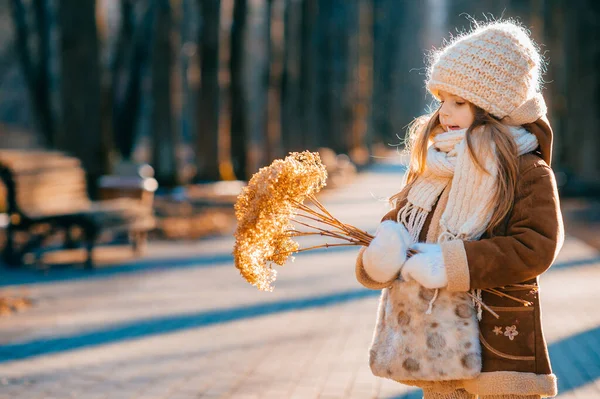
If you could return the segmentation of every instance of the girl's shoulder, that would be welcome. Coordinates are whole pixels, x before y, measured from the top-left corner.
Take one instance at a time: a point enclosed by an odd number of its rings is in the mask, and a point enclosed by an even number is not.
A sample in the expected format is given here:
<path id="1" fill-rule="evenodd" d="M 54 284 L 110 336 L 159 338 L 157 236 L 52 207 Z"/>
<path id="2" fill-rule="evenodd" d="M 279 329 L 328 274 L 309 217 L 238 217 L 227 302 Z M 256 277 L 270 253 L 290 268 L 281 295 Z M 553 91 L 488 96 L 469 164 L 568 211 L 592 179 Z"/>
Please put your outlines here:
<path id="1" fill-rule="evenodd" d="M 535 152 L 532 152 L 521 155 L 519 158 L 519 174 L 522 175 L 531 171 L 536 168 L 546 168 L 550 169 L 549 165 L 544 161 L 539 153 Z"/>
<path id="2" fill-rule="evenodd" d="M 519 169 L 517 181 L 516 192 L 519 197 L 524 197 L 528 195 L 542 196 L 548 198 L 558 196 L 558 190 L 556 178 L 554 172 L 551 168 L 540 156 L 533 153 L 528 153 L 519 157 Z"/>

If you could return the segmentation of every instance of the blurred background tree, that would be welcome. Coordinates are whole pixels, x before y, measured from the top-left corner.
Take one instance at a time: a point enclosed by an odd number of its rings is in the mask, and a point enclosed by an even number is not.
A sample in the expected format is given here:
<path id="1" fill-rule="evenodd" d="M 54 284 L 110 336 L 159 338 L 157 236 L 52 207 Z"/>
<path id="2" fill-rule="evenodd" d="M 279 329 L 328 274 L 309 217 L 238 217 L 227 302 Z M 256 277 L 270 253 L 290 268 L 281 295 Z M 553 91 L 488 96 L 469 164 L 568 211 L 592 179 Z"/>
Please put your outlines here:
<path id="1" fill-rule="evenodd" d="M 483 0 L 428 0 L 422 1 L 364 0 L 7 0 L 0 2 L 0 84 L 0 146 L 5 147 L 37 147 L 63 150 L 81 158 L 92 188 L 98 176 L 110 172 L 117 162 L 150 162 L 162 187 L 247 178 L 263 166 L 291 151 L 326 147 L 338 154 L 346 154 L 359 166 L 367 164 L 378 149 L 400 145 L 408 123 L 434 106 L 424 87 L 426 52 L 442 45 L 442 39 L 470 27 L 472 18 L 515 17 L 531 30 L 549 63 L 544 91 L 556 137 L 554 166 L 564 194 L 598 194 L 600 187 L 600 138 L 598 134 L 599 30 L 600 5 L 592 0 Z"/>
<path id="2" fill-rule="evenodd" d="M 94 3 L 90 1 L 82 2 L 78 0 L 62 0 L 58 2 L 57 22 L 60 27 L 59 56 L 60 95 L 61 101 L 60 105 L 61 113 L 59 128 L 55 130 L 55 137 L 51 140 L 57 149 L 63 150 L 78 157 L 92 183 L 108 169 L 109 136 L 105 134 L 102 124 L 107 122 L 101 118 L 102 97 L 101 92 L 101 73 L 99 58 L 99 44 Z M 94 186 L 91 184 L 91 192 L 94 193 Z"/>

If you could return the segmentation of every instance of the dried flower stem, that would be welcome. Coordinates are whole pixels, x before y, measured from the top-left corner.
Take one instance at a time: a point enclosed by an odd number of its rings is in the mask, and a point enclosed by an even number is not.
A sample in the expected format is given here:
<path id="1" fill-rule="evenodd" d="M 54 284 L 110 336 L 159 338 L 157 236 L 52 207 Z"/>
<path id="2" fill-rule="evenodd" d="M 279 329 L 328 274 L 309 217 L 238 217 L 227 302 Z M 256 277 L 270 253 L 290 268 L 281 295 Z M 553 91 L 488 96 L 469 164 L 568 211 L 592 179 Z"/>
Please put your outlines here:
<path id="1" fill-rule="evenodd" d="M 341 230 L 341 233 L 360 241 L 363 245 L 367 246 L 374 237 L 365 232 L 352 226 L 347 225 L 334 218 L 329 212 L 321 213 L 301 203 L 295 203 L 296 208 L 309 214 L 299 213 L 296 216 L 312 220 Z M 319 209 L 324 209 L 323 205 L 315 199 L 310 199 L 313 201 L 317 201 Z M 308 227 L 315 228 L 313 225 Z M 299 223 L 296 219 L 294 221 Z"/>
<path id="2" fill-rule="evenodd" d="M 334 238 L 339 239 L 343 239 L 345 238 L 340 238 L 339 236 L 325 232 L 307 232 L 295 231 L 291 231 L 288 233 L 290 237 L 296 237 L 307 236 L 318 235 L 326 237 Z"/>
<path id="3" fill-rule="evenodd" d="M 322 204 L 316 197 L 314 194 L 307 196 L 308 201 L 309 200 L 331 219 L 333 220 L 337 220 Z"/>
<path id="4" fill-rule="evenodd" d="M 354 246 L 363 245 L 357 242 L 355 243 L 349 243 L 331 244 L 327 244 L 327 243 L 315 246 L 305 248 L 297 249 L 299 250 L 294 251 L 294 253 L 307 251 L 309 250 L 321 248 L 325 248 L 343 246 Z"/>
<path id="5" fill-rule="evenodd" d="M 505 288 L 516 288 L 529 289 L 537 291 L 539 289 L 538 285 L 534 284 L 511 284 L 504 287 Z"/>
<path id="6" fill-rule="evenodd" d="M 484 289 L 484 291 L 503 297 L 510 299 L 523 304 L 525 306 L 531 306 L 532 302 L 515 297 L 504 293 L 495 289 L 491 288 L 489 289 Z"/>
<path id="7" fill-rule="evenodd" d="M 346 239 L 351 238 L 346 235 L 344 231 L 336 230 L 328 230 L 302 222 L 297 219 L 293 221 L 298 224 L 309 228 L 312 229 L 337 235 L 339 239 Z M 309 218 L 312 220 L 317 220 L 315 219 Z"/>
<path id="8" fill-rule="evenodd" d="M 465 293 L 475 301 L 480 304 L 483 308 L 492 314 L 495 318 L 499 319 L 500 316 L 495 312 L 488 306 L 482 301 L 474 295 L 469 292 Z"/>
<path id="9" fill-rule="evenodd" d="M 323 235 L 328 235 L 332 237 L 350 241 L 351 239 L 348 237 L 339 232 L 331 231 L 319 228 L 320 227 L 313 226 L 309 224 L 301 222 L 302 221 L 295 220 L 295 222 L 306 227 L 311 228 L 317 230 Z M 296 231 L 299 233 L 309 233 L 311 232 L 306 232 Z"/>
<path id="10" fill-rule="evenodd" d="M 327 222 L 322 220 L 317 217 L 305 214 L 299 213 L 295 216 L 300 217 L 302 217 L 308 219 L 330 226 L 334 227 L 338 227 L 337 225 L 330 223 Z M 292 220 L 295 221 L 296 223 L 296 220 Z"/>
<path id="11" fill-rule="evenodd" d="M 326 219 L 334 225 L 342 229 L 347 233 L 355 236 L 360 239 L 365 241 L 367 246 L 374 237 L 366 232 L 359 229 L 353 226 L 348 225 L 341 222 L 330 214 L 318 200 L 313 195 L 308 198 L 320 209 L 326 214 L 326 216 L 320 215 L 321 218 Z"/>
<path id="12" fill-rule="evenodd" d="M 327 236 L 334 238 L 337 238 L 337 236 L 324 231 L 322 232 L 306 232 L 295 230 L 289 230 L 284 233 L 288 234 L 293 237 L 306 236 L 316 235 Z"/>
<path id="13" fill-rule="evenodd" d="M 331 218 L 326 215 L 319 212 L 309 207 L 304 204 L 299 204 L 296 206 L 298 210 L 303 211 L 310 215 L 313 215 L 319 222 L 336 227 L 343 224 L 340 221 L 334 218 Z M 298 215 L 302 215 L 300 212 Z"/>
<path id="14" fill-rule="evenodd" d="M 311 210 L 311 212 L 302 210 L 307 213 L 301 213 L 299 212 L 295 215 L 298 217 L 302 217 L 313 220 L 326 225 L 334 227 L 339 227 L 339 224 L 334 221 L 332 221 L 328 219 L 324 219 L 321 214 L 318 213 Z"/>

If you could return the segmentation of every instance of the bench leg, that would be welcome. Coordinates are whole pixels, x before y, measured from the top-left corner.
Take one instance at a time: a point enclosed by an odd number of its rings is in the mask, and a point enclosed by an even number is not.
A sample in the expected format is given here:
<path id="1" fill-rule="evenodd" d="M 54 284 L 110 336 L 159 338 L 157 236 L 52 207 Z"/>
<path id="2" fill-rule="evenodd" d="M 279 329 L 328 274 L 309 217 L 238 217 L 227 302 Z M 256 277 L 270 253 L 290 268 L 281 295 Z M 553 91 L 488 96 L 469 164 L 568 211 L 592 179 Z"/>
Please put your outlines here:
<path id="1" fill-rule="evenodd" d="M 73 228 L 75 227 L 67 227 L 65 230 L 65 237 L 64 248 L 67 249 L 74 249 L 78 247 L 76 240 L 74 239 Z"/>
<path id="2" fill-rule="evenodd" d="M 133 237 L 132 244 L 132 248 L 136 256 L 140 256 L 145 252 L 147 241 L 147 232 L 143 231 L 139 232 L 136 232 L 132 233 Z"/>
<path id="3" fill-rule="evenodd" d="M 85 262 L 85 269 L 93 269 L 95 268 L 93 260 L 93 249 L 95 244 L 98 237 L 98 231 L 97 227 L 92 225 L 83 226 L 84 232 L 84 243 L 86 250 L 87 254 Z"/>
<path id="4" fill-rule="evenodd" d="M 86 240 L 85 244 L 87 253 L 85 264 L 85 268 L 88 269 L 94 269 L 95 267 L 93 261 L 93 253 L 94 241 L 92 240 Z"/>
<path id="5" fill-rule="evenodd" d="M 14 236 L 14 230 L 9 226 L 6 232 L 7 236 L 6 238 L 6 242 L 4 250 L 2 254 L 3 260 L 7 266 L 13 268 L 21 265 L 22 261 L 21 257 L 15 247 Z"/>

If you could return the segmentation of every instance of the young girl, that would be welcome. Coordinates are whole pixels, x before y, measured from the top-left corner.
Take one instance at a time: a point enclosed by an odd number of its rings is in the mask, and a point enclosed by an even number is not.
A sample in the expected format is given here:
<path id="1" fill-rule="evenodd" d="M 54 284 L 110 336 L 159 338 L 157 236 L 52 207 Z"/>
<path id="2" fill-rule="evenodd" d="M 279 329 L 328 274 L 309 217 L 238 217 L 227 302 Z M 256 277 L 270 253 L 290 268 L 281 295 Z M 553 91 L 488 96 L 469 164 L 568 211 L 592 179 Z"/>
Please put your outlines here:
<path id="1" fill-rule="evenodd" d="M 403 282 L 417 283 L 426 292 L 436 292 L 424 296 L 429 308 L 422 317 L 432 317 L 430 308 L 443 305 L 437 297 L 444 292 L 474 300 L 463 316 L 458 306 L 455 313 L 463 317 L 477 313 L 480 351 L 462 359 L 462 367 L 482 369 L 471 378 L 435 381 L 406 377 L 399 382 L 422 387 L 426 398 L 537 398 L 557 395 L 556 378 L 552 372 L 542 328 L 537 277 L 550 267 L 562 245 L 564 234 L 555 179 L 551 167 L 552 131 L 545 117 L 546 107 L 539 90 L 542 65 L 541 57 L 526 31 L 514 23 L 500 21 L 477 27 L 469 33 L 455 39 L 432 58 L 426 87 L 442 104 L 433 114 L 418 119 L 409 131 L 410 163 L 404 188 L 393 197 L 394 209 L 385 215 L 370 246 L 362 249 L 358 256 L 356 271 L 358 281 L 369 289 L 383 289 L 378 326 L 384 323 L 382 314 L 399 305 L 390 293 Z M 439 324 L 433 319 L 428 323 L 418 324 L 422 337 L 428 337 L 423 362 L 441 355 L 450 337 L 434 330 Z M 406 334 L 412 323 L 409 313 L 402 311 L 384 321 L 400 335 Z M 388 367 L 387 374 L 393 380 L 397 370 L 409 375 L 425 369 L 418 358 Z M 409 248 L 417 252 L 406 259 Z M 412 353 L 409 344 L 403 353 Z M 391 338 L 384 345 L 393 345 Z"/>

